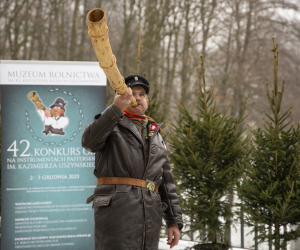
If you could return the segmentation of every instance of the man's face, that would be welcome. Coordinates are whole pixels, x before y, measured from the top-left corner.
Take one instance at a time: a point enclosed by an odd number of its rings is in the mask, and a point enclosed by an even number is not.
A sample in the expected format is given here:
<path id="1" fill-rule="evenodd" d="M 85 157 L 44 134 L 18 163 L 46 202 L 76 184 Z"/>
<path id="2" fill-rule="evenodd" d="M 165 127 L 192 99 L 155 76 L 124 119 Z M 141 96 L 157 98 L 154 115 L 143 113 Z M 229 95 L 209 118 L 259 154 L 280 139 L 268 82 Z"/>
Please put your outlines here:
<path id="1" fill-rule="evenodd" d="M 55 106 L 51 108 L 51 116 L 56 117 L 57 117 L 64 113 L 64 109 L 60 108 L 62 107 Z"/>
<path id="2" fill-rule="evenodd" d="M 140 115 L 143 115 L 147 109 L 148 107 L 149 101 L 147 97 L 146 92 L 144 88 L 140 86 L 133 86 L 132 88 L 131 86 L 133 97 L 135 97 L 138 105 L 137 106 L 137 107 L 128 106 L 127 109 L 128 110 L 132 112 L 136 113 Z"/>

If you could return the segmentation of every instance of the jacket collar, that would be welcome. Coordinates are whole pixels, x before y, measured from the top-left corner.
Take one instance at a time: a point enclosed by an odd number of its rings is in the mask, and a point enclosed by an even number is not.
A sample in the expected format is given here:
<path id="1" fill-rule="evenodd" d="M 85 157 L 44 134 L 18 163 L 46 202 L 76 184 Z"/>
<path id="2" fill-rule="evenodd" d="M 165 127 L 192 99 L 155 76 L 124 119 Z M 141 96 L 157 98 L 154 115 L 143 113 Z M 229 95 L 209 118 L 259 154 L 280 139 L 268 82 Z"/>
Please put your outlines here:
<path id="1" fill-rule="evenodd" d="M 143 140 L 138 130 L 135 125 L 128 117 L 124 116 L 122 120 L 119 122 L 121 125 L 129 130 L 143 143 Z M 153 136 L 151 136 L 150 141 L 152 141 L 153 137 L 157 134 L 160 129 L 160 127 L 164 124 L 162 123 L 156 123 L 157 127 L 157 128 L 154 132 Z M 150 127 L 151 123 L 148 122 L 147 127 L 147 131 L 144 131 L 148 133 L 150 132 Z"/>
<path id="2" fill-rule="evenodd" d="M 129 130 L 143 143 L 142 137 L 141 136 L 138 130 L 135 125 L 129 118 L 124 115 L 123 119 L 119 122 L 121 125 Z"/>

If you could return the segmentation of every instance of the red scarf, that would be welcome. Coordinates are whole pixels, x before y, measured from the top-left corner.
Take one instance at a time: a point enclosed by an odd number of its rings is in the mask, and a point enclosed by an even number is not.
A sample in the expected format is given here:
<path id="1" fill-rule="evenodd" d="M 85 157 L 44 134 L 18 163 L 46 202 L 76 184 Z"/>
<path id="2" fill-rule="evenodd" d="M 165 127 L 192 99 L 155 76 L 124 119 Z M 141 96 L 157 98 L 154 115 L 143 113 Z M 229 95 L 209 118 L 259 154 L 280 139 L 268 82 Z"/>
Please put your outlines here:
<path id="1" fill-rule="evenodd" d="M 147 117 L 144 115 L 140 115 L 138 114 L 125 109 L 124 111 L 123 111 L 126 116 L 130 119 L 132 120 L 136 120 L 141 121 L 145 119 Z"/>
<path id="2" fill-rule="evenodd" d="M 152 117 L 147 116 L 144 114 L 145 115 L 140 115 L 136 113 L 132 112 L 129 111 L 125 109 L 123 112 L 124 112 L 124 113 L 129 119 L 134 120 L 142 121 L 143 119 L 147 118 L 149 123 L 151 124 L 156 122 L 151 118 Z M 161 131 L 161 127 L 159 130 L 160 134 L 162 130 Z"/>

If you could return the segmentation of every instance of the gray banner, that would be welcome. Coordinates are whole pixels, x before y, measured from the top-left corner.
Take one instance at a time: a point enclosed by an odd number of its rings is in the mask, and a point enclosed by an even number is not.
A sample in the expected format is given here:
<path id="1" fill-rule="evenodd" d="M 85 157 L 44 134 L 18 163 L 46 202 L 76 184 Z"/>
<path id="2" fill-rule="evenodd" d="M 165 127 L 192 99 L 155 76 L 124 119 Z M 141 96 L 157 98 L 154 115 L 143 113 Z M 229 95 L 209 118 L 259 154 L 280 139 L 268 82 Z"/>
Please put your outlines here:
<path id="1" fill-rule="evenodd" d="M 26 248 L 31 249 L 70 249 L 75 250 L 94 249 L 93 231 L 94 226 L 92 206 L 85 203 L 86 199 L 93 194 L 97 179 L 93 176 L 94 164 L 94 154 L 86 151 L 81 147 L 81 137 L 85 126 L 93 120 L 94 115 L 99 113 L 105 109 L 105 86 L 39 85 L 16 85 L 18 84 L 8 85 L 8 82 L 1 82 L 2 132 L 1 144 L 2 150 L 1 160 L 2 202 L 2 224 L 1 247 L 6 250 Z M 51 65 L 45 65 L 49 71 Z"/>

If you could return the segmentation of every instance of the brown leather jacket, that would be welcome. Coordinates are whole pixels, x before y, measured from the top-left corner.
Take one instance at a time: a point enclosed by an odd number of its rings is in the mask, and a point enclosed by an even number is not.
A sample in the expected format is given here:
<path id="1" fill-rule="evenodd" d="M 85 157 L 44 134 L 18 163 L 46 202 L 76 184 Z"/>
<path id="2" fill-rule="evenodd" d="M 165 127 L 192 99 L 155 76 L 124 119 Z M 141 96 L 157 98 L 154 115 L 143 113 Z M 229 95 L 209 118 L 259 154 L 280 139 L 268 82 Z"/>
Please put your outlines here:
<path id="1" fill-rule="evenodd" d="M 157 193 L 146 188 L 126 185 L 98 185 L 94 191 L 95 199 L 93 204 L 95 220 L 95 250 L 157 250 L 158 248 L 162 215 L 168 227 L 176 223 L 181 230 L 183 224 L 182 219 L 182 214 L 178 198 L 176 194 L 176 189 L 171 171 L 169 162 L 162 138 L 158 131 L 162 124 L 157 124 L 158 128 L 149 139 L 149 159 L 147 164 L 145 164 L 144 150 L 143 140 L 136 127 L 130 119 L 125 116 L 121 117 L 117 114 L 111 105 L 104 111 L 95 117 L 94 121 L 86 127 L 82 137 L 82 145 L 85 149 L 95 153 L 95 169 L 94 173 L 97 178 L 106 177 L 126 177 L 154 181 L 159 187 L 159 192 Z"/>

